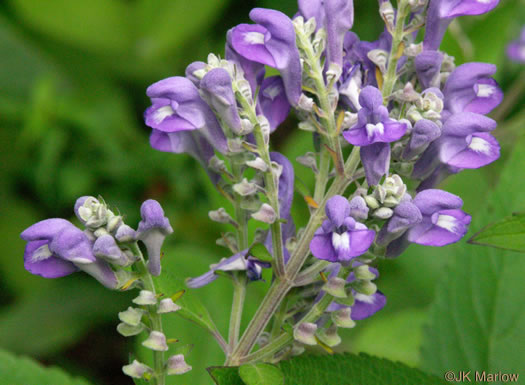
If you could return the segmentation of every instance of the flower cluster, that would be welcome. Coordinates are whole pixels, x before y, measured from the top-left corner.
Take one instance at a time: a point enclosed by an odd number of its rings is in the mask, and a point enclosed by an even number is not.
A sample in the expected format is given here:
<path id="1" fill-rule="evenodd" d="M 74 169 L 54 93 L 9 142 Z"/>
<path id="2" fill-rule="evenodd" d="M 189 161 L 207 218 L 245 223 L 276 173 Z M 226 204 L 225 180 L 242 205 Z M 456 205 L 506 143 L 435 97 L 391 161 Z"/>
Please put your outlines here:
<path id="1" fill-rule="evenodd" d="M 278 11 L 258 8 L 251 11 L 252 24 L 241 24 L 228 31 L 224 60 L 210 54 L 207 62 L 194 62 L 187 67 L 186 76 L 164 79 L 147 89 L 153 105 L 145 113 L 146 124 L 152 128 L 151 145 L 160 151 L 187 152 L 202 162 L 220 192 L 233 203 L 233 215 L 224 208 L 210 211 L 210 219 L 233 226 L 237 233 L 225 233 L 216 243 L 228 248 L 233 255 L 213 265 L 206 274 L 186 281 L 190 288 L 201 287 L 226 274 L 238 284 L 243 275 L 250 281 L 261 280 L 263 268 L 272 268 L 275 278 L 294 279 L 303 299 L 287 311 L 294 315 L 279 319 L 294 324 L 294 338 L 301 343 L 334 345 L 337 326 L 353 324 L 352 319 L 366 318 L 382 308 L 387 301 L 371 281 L 378 277 L 377 269 L 368 266 L 375 258 L 399 256 L 410 243 L 439 247 L 458 241 L 466 234 L 471 217 L 461 210 L 463 203 L 459 197 L 435 188 L 446 176 L 487 165 L 499 158 L 500 146 L 490 133 L 497 123 L 486 116 L 502 101 L 503 93 L 494 79 L 495 65 L 471 62 L 455 67 L 454 58 L 438 50 L 448 24 L 457 16 L 485 14 L 498 4 L 498 0 L 476 1 L 435 0 L 427 1 L 399 0 L 396 10 L 389 1 L 381 0 L 378 7 L 386 28 L 376 41 L 366 42 L 350 31 L 354 21 L 352 0 L 298 0 L 299 11 L 292 20 Z M 294 109 L 301 129 L 312 132 L 317 148 L 296 160 L 314 171 L 316 178 L 315 193 L 304 197 L 314 211 L 307 227 L 296 232 L 290 213 L 294 187 L 293 166 L 282 154 L 268 152 L 269 136 Z M 260 228 L 251 241 L 243 229 L 250 218 L 271 226 Z M 332 322 L 324 316 L 310 317 L 309 308 L 322 307 L 321 314 L 332 314 Z M 255 246 L 262 243 L 270 254 L 270 259 L 263 259 Z M 278 76 L 265 77 L 265 65 L 280 71 Z M 262 327 L 258 332 L 261 347 L 269 341 Z M 520 43 L 513 43 L 508 52 L 520 52 Z M 426 26 L 422 42 L 416 41 L 419 30 Z M 327 281 L 320 286 L 319 272 Z M 247 169 L 255 176 L 247 180 Z"/>

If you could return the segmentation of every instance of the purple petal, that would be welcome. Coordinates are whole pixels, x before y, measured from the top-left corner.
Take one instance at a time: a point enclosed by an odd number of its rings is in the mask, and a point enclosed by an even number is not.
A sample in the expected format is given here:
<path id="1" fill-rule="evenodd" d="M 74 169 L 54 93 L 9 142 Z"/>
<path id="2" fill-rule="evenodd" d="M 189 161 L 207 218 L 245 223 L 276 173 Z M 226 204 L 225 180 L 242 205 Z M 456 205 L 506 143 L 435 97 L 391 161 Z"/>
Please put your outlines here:
<path id="1" fill-rule="evenodd" d="M 253 21 L 267 29 L 270 34 L 270 38 L 265 42 L 265 46 L 275 61 L 275 66 L 280 72 L 282 77 L 289 102 L 296 106 L 302 93 L 302 66 L 300 60 L 299 52 L 296 45 L 295 31 L 292 22 L 288 16 L 278 11 L 268 9 L 256 8 L 250 12 L 250 17 Z"/>
<path id="2" fill-rule="evenodd" d="M 78 269 L 73 263 L 59 258 L 50 252 L 46 245 L 48 245 L 48 241 L 44 240 L 37 240 L 35 241 L 30 241 L 26 246 L 24 254 L 24 266 L 26 270 L 33 274 L 41 276 L 45 278 L 59 278 L 76 272 Z"/>
<path id="3" fill-rule="evenodd" d="M 363 88 L 359 96 L 359 102 L 362 107 L 367 109 L 370 111 L 375 111 L 381 106 L 383 106 L 383 98 L 381 92 L 375 87 L 371 86 L 367 86 Z"/>
<path id="4" fill-rule="evenodd" d="M 430 87 L 439 87 L 439 77 L 441 66 L 443 59 L 443 54 L 437 51 L 424 51 L 415 57 L 415 67 L 418 78 L 422 86 L 423 91 L 424 90 Z"/>
<path id="5" fill-rule="evenodd" d="M 421 154 L 424 150 L 428 148 L 429 144 L 439 138 L 441 134 L 441 128 L 434 122 L 426 119 L 422 119 L 416 122 L 412 130 L 410 140 L 408 144 L 403 153 L 403 159 L 410 159 L 417 155 Z"/>
<path id="6" fill-rule="evenodd" d="M 49 248 L 54 254 L 62 259 L 72 262 L 82 264 L 95 262 L 96 258 L 92 251 L 92 245 L 85 233 L 71 224 L 65 227 L 53 237 L 49 243 Z"/>
<path id="7" fill-rule="evenodd" d="M 475 112 L 481 114 L 488 114 L 503 101 L 503 92 L 496 81 L 491 78 L 485 78 L 479 80 L 474 86 L 474 92 L 476 96 L 469 105 L 465 106 L 465 111 Z"/>
<path id="8" fill-rule="evenodd" d="M 497 124 L 494 120 L 479 114 L 468 112 L 454 114 L 445 121 L 442 130 L 442 137 L 451 137 L 449 136 L 460 137 L 467 137 L 467 136 L 475 133 L 492 131 L 496 128 Z"/>
<path id="9" fill-rule="evenodd" d="M 386 296 L 378 290 L 374 295 L 368 296 L 361 294 L 354 294 L 355 299 L 355 303 L 351 308 L 351 318 L 354 320 L 361 320 L 367 318 L 371 316 L 382 309 L 386 304 Z"/>
<path id="10" fill-rule="evenodd" d="M 312 253 L 316 258 L 333 262 L 337 262 L 337 254 L 332 244 L 332 234 L 325 234 L 321 231 L 318 230 L 310 243 L 310 249 Z"/>
<path id="11" fill-rule="evenodd" d="M 234 133 L 238 134 L 242 131 L 241 122 L 237 108 L 237 104 L 232 87 L 232 81 L 228 72 L 222 68 L 214 68 L 207 73 L 202 79 L 200 83 L 200 88 L 202 97 L 208 104 L 215 111 L 217 115 Z"/>
<path id="12" fill-rule="evenodd" d="M 255 24 L 240 24 L 232 29 L 231 36 L 232 47 L 233 47 L 235 51 L 247 59 L 272 67 L 276 67 L 276 63 L 272 55 L 265 45 L 265 44 L 270 38 L 268 30 L 263 26 Z"/>
<path id="13" fill-rule="evenodd" d="M 361 147 L 360 152 L 361 159 L 364 167 L 367 181 L 370 186 L 377 185 L 382 177 L 388 172 L 390 165 L 390 145 L 387 143 L 376 143 L 365 147 Z"/>
<path id="14" fill-rule="evenodd" d="M 202 70 L 206 67 L 206 63 L 199 61 L 197 61 L 190 64 L 186 67 L 185 74 L 188 79 L 197 87 L 199 87 L 201 79 L 197 77 L 194 73 L 197 71 Z"/>
<path id="15" fill-rule="evenodd" d="M 287 99 L 283 81 L 280 76 L 273 76 L 264 79 L 261 86 L 258 96 L 258 106 L 262 111 L 263 115 L 268 119 L 270 126 L 272 132 L 285 120 L 289 113 L 291 107 Z"/>
<path id="16" fill-rule="evenodd" d="M 186 285 L 190 288 L 199 288 L 204 286 L 216 280 L 219 276 L 214 273 L 214 271 L 209 271 L 204 274 L 200 276 L 193 278 L 187 279 L 186 281 Z"/>
<path id="17" fill-rule="evenodd" d="M 351 258 L 359 256 L 367 252 L 374 240 L 375 236 L 375 231 L 371 230 L 356 230 L 354 231 L 350 231 L 348 232 L 350 239 L 350 253 L 348 254 Z"/>
<path id="18" fill-rule="evenodd" d="M 27 241 L 46 240 L 50 241 L 54 237 L 61 231 L 66 227 L 73 226 L 73 224 L 65 219 L 57 218 L 53 218 L 51 219 L 47 219 L 34 224 L 22 232 L 20 236 L 23 240 Z"/>
<path id="19" fill-rule="evenodd" d="M 467 15 L 480 15 L 486 13 L 490 11 L 498 5 L 499 0 L 463 0 L 459 1 L 455 0 L 442 0 L 441 17 L 445 18 L 449 18 Z"/>
<path id="20" fill-rule="evenodd" d="M 445 191 L 437 189 L 427 189 L 419 192 L 413 200 L 412 203 L 417 206 L 423 215 L 428 216 L 442 210 L 454 209 L 458 209 L 462 207 L 463 203 L 462 199 L 455 195 Z"/>
<path id="21" fill-rule="evenodd" d="M 142 219 L 139 224 L 137 232 L 139 233 L 147 231 L 153 228 L 158 228 L 167 234 L 171 234 L 173 231 L 172 227 L 170 226 L 169 219 L 164 216 L 164 211 L 159 203 L 153 199 L 149 199 L 142 203 L 141 208 L 141 215 Z"/>
<path id="22" fill-rule="evenodd" d="M 394 210 L 394 214 L 387 223 L 382 228 L 378 236 L 377 243 L 381 245 L 385 245 L 400 237 L 406 230 L 422 221 L 422 216 L 420 211 L 416 205 L 411 202 L 406 201 L 399 204 Z"/>
<path id="23" fill-rule="evenodd" d="M 461 210 L 442 210 L 433 214 L 431 220 L 431 227 L 426 222 L 424 226 L 416 226 L 408 231 L 408 241 L 415 243 L 430 246 L 444 246 L 456 242 L 462 238 L 466 233 L 471 220 L 470 216 Z"/>
<path id="24" fill-rule="evenodd" d="M 354 20 L 354 13 L 353 0 L 324 0 L 324 6 L 326 19 L 324 25 L 327 35 L 327 41 L 326 54 L 328 63 L 337 63 L 342 69 L 343 63 L 343 43 L 345 33 L 352 27 Z"/>
<path id="25" fill-rule="evenodd" d="M 327 200 L 325 211 L 328 218 L 336 227 L 342 226 L 344 221 L 350 214 L 350 205 L 348 200 L 344 197 L 336 195 Z"/>
<path id="26" fill-rule="evenodd" d="M 500 146 L 496 139 L 488 133 L 477 133 L 467 138 L 466 142 L 467 146 L 461 151 L 452 156 L 450 154 L 444 153 L 442 161 L 448 165 L 459 168 L 474 169 L 479 168 L 491 163 L 500 157 Z"/>
<path id="27" fill-rule="evenodd" d="M 107 262 L 101 260 L 97 260 L 93 263 L 83 264 L 77 264 L 78 268 L 83 271 L 90 275 L 101 283 L 101 284 L 110 289 L 117 289 L 119 283 L 115 273 Z"/>
<path id="28" fill-rule="evenodd" d="M 519 63 L 525 63 L 525 44 L 520 42 L 511 42 L 507 47 L 507 51 L 506 49 L 507 54 L 510 59 Z"/>

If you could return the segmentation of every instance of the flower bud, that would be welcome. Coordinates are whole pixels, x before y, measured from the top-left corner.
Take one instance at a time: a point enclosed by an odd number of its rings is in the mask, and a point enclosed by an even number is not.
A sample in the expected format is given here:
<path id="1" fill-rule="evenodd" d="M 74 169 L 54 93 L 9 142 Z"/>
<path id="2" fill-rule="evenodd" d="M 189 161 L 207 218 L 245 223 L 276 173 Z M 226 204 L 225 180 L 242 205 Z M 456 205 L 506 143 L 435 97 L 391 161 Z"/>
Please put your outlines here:
<path id="1" fill-rule="evenodd" d="M 316 132 L 317 130 L 317 129 L 314 124 L 309 121 L 302 121 L 298 124 L 298 128 L 304 131 L 312 132 Z"/>
<path id="2" fill-rule="evenodd" d="M 366 202 L 364 198 L 360 196 L 356 196 L 351 199 L 349 203 L 350 205 L 350 214 L 354 219 L 359 220 L 366 220 L 368 217 L 369 208 L 367 206 Z"/>
<path id="3" fill-rule="evenodd" d="M 227 223 L 225 224 L 235 223 L 235 222 L 231 216 L 227 213 L 225 209 L 221 207 L 220 209 L 214 210 L 209 211 L 208 215 L 211 220 L 220 223 Z"/>
<path id="4" fill-rule="evenodd" d="M 364 199 L 370 209 L 375 209 L 379 208 L 379 203 L 376 198 L 375 198 L 371 195 L 367 195 L 369 196 L 365 196 Z"/>
<path id="5" fill-rule="evenodd" d="M 386 73 L 386 66 L 388 59 L 388 55 L 389 55 L 387 51 L 380 49 L 374 49 L 370 51 L 369 51 L 367 55 L 368 58 L 379 68 L 382 73 Z"/>
<path id="6" fill-rule="evenodd" d="M 233 185 L 233 190 L 238 194 L 243 197 L 245 196 L 254 195 L 257 191 L 257 186 L 255 183 L 249 182 L 245 177 L 241 182 Z"/>
<path id="7" fill-rule="evenodd" d="M 246 165 L 252 168 L 265 172 L 268 170 L 268 166 L 267 164 L 262 158 L 258 157 L 256 159 L 249 161 L 246 162 Z"/>
<path id="8" fill-rule="evenodd" d="M 120 312 L 118 314 L 120 321 L 128 325 L 134 326 L 138 326 L 141 322 L 141 319 L 143 315 L 143 311 L 140 309 L 134 308 L 130 306 L 126 311 Z"/>
<path id="9" fill-rule="evenodd" d="M 122 224 L 117 230 L 115 236 L 115 240 L 116 238 L 118 242 L 122 243 L 131 242 L 135 240 L 136 234 L 135 230 L 134 230 L 129 226 L 125 224 Z"/>
<path id="10" fill-rule="evenodd" d="M 167 372 L 165 372 L 169 375 L 178 375 L 183 374 L 192 370 L 192 367 L 185 362 L 183 353 L 171 356 L 168 360 L 167 365 Z"/>
<path id="11" fill-rule="evenodd" d="M 368 296 L 375 294 L 377 290 L 377 286 L 372 282 L 368 280 L 358 280 L 354 282 L 353 281 L 352 285 L 355 291 L 361 294 Z"/>
<path id="12" fill-rule="evenodd" d="M 306 167 L 310 168 L 315 172 L 313 173 L 318 173 L 317 163 L 315 155 L 313 152 L 307 152 L 305 155 L 297 157 L 296 160 L 298 163 Z"/>
<path id="13" fill-rule="evenodd" d="M 157 351 L 167 351 L 168 347 L 166 342 L 166 338 L 164 334 L 158 331 L 151 331 L 151 332 L 148 338 L 144 341 L 142 343 L 143 346 L 152 350 Z"/>
<path id="14" fill-rule="evenodd" d="M 331 315 L 332 320 L 337 327 L 348 328 L 352 328 L 355 326 L 355 322 L 351 318 L 351 309 L 350 307 L 346 307 L 339 310 L 332 312 Z"/>
<path id="15" fill-rule="evenodd" d="M 382 219 L 386 219 L 390 218 L 393 214 L 393 210 L 387 207 L 382 207 L 374 211 L 372 215 L 376 218 Z"/>
<path id="16" fill-rule="evenodd" d="M 131 377 L 141 379 L 145 378 L 145 375 L 150 374 L 150 375 L 154 372 L 151 368 L 144 364 L 136 360 L 134 360 L 131 364 L 123 366 L 122 369 L 123 373 Z"/>
<path id="17" fill-rule="evenodd" d="M 171 298 L 165 298 L 160 301 L 157 311 L 158 314 L 163 314 L 173 312 L 175 312 L 181 309 L 180 305 L 175 304 Z"/>
<path id="18" fill-rule="evenodd" d="M 302 111 L 310 112 L 313 110 L 314 102 L 312 98 L 308 97 L 304 94 L 301 94 L 298 104 L 299 109 L 304 110 Z"/>
<path id="19" fill-rule="evenodd" d="M 146 290 L 141 290 L 139 294 L 140 295 L 131 301 L 134 303 L 140 305 L 154 305 L 157 303 L 157 299 L 153 292 Z"/>
<path id="20" fill-rule="evenodd" d="M 315 334 L 317 330 L 317 325 L 314 323 L 303 323 L 299 325 L 294 329 L 294 338 L 295 340 L 307 345 L 317 345 L 317 340 L 316 342 Z"/>
<path id="21" fill-rule="evenodd" d="M 259 210 L 255 213 L 252 214 L 251 217 L 259 221 L 270 224 L 274 223 L 276 219 L 276 215 L 275 211 L 272 206 L 266 203 L 263 203 Z"/>
<path id="22" fill-rule="evenodd" d="M 346 298 L 347 296 L 346 289 L 345 291 L 346 280 L 342 278 L 338 277 L 332 277 L 323 285 L 322 290 L 323 290 L 329 294 L 337 298 Z"/>
<path id="23" fill-rule="evenodd" d="M 333 324 L 329 328 L 321 330 L 317 335 L 320 340 L 328 346 L 330 347 L 334 347 L 340 344 L 342 340 L 341 341 L 341 337 L 337 334 L 337 325 Z"/>
<path id="24" fill-rule="evenodd" d="M 141 333 L 145 328 L 144 324 L 139 324 L 135 326 L 133 326 L 123 322 L 122 322 L 117 325 L 117 332 L 125 337 L 129 337 L 137 335 Z"/>

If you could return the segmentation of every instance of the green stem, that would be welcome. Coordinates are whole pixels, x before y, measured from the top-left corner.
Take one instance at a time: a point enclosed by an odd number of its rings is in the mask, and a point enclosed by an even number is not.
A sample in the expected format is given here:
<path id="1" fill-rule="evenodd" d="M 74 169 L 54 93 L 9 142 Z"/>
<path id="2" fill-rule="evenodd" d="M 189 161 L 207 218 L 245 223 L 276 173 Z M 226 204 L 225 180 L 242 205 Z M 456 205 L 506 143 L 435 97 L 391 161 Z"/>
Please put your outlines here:
<path id="1" fill-rule="evenodd" d="M 316 176 L 316 181 L 314 194 L 313 198 L 315 202 L 319 202 L 323 197 L 325 192 L 326 186 L 328 182 L 331 162 L 331 157 L 329 152 L 323 145 L 320 151 L 320 160 L 318 173 Z"/>
<path id="2" fill-rule="evenodd" d="M 360 159 L 359 154 L 359 147 L 354 147 L 345 165 L 344 174 L 337 176 L 320 204 L 319 208 L 315 210 L 310 219 L 304 232 L 292 254 L 286 268 L 286 275 L 276 279 L 270 288 L 257 311 L 246 329 L 237 346 L 234 350 L 229 359 L 227 364 L 234 365 L 239 364 L 241 359 L 250 353 L 258 338 L 277 309 L 283 299 L 289 291 L 294 285 L 294 281 L 297 275 L 304 264 L 309 254 L 309 245 L 314 233 L 321 224 L 325 214 L 324 210 L 327 200 L 334 195 L 342 194 L 352 179 L 352 176 L 359 164 Z"/>
<path id="3" fill-rule="evenodd" d="M 137 265 L 138 270 L 145 289 L 157 295 L 153 279 L 147 268 L 143 255 L 136 243 L 132 249 L 132 250 L 139 258 Z M 154 377 L 155 381 L 152 385 L 165 385 L 165 375 L 166 377 L 164 366 L 165 362 L 164 353 L 163 351 L 153 351 L 154 371 Z M 153 331 L 157 331 L 163 333 L 162 321 L 161 317 L 157 312 L 156 306 L 148 306 L 148 314 L 151 321 L 151 327 Z"/>
<path id="4" fill-rule="evenodd" d="M 382 93 L 384 99 L 388 98 L 391 95 L 397 80 L 397 66 L 400 55 L 399 54 L 400 45 L 402 42 L 405 34 L 404 29 L 406 17 L 409 15 L 410 7 L 407 0 L 400 0 L 398 3 L 398 7 L 396 19 L 396 23 L 393 36 L 392 37 L 392 44 L 389 56 L 387 73 L 384 78 Z"/>

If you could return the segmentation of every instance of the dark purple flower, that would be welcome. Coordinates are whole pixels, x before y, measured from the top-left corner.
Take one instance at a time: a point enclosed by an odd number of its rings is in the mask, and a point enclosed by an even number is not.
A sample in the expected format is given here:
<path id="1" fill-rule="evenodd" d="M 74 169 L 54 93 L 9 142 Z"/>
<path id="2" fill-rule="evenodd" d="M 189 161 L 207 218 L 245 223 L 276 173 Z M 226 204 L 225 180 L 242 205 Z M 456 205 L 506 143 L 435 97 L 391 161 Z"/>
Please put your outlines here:
<path id="1" fill-rule="evenodd" d="M 472 217 L 459 209 L 463 206 L 463 201 L 459 197 L 445 191 L 434 189 L 428 189 L 418 193 L 412 202 L 420 211 L 422 215 L 422 220 L 407 231 L 407 240 L 410 242 L 430 246 L 443 246 L 459 241 L 466 233 Z"/>
<path id="2" fill-rule="evenodd" d="M 410 159 L 422 153 L 427 149 L 429 145 L 441 136 L 441 129 L 435 122 L 425 119 L 421 119 L 416 122 L 411 132 L 410 140 L 402 155 L 404 159 Z"/>
<path id="3" fill-rule="evenodd" d="M 56 278 L 66 276 L 81 269 L 91 275 L 106 287 L 114 289 L 119 285 L 114 272 L 106 262 L 97 260 L 92 250 L 92 244 L 85 233 L 66 220 L 56 218 L 41 221 L 29 227 L 21 233 L 21 238 L 28 242 L 24 254 L 24 267 L 33 274 L 48 278 Z"/>
<path id="4" fill-rule="evenodd" d="M 424 50 L 438 50 L 446 30 L 454 18 L 466 15 L 480 15 L 488 12 L 498 5 L 499 0 L 431 0 L 427 11 L 426 28 L 424 40 Z"/>
<path id="5" fill-rule="evenodd" d="M 316 232 L 310 244 L 310 249 L 312 253 L 316 258 L 333 262 L 347 262 L 365 253 L 373 243 L 375 235 L 374 231 L 369 229 L 363 224 L 358 222 L 350 215 L 351 211 L 350 205 L 347 199 L 341 196 L 336 195 L 328 200 L 326 206 L 325 211 L 328 218 Z"/>
<path id="6" fill-rule="evenodd" d="M 352 28 L 354 17 L 354 13 L 353 0 L 298 0 L 299 12 L 306 20 L 315 17 L 317 28 L 324 28 L 326 31 L 327 42 L 326 55 L 328 63 L 334 63 L 338 65 L 342 68 L 343 64 L 343 44 L 345 33 Z"/>
<path id="7" fill-rule="evenodd" d="M 224 258 L 218 263 L 210 266 L 210 271 L 196 278 L 191 278 L 186 281 L 186 285 L 191 288 L 197 288 L 202 287 L 214 281 L 219 277 L 216 273 L 216 271 L 246 271 L 247 276 L 251 281 L 260 280 L 262 277 L 262 269 L 271 267 L 270 263 L 261 261 L 247 254 L 249 250 L 247 249 L 239 252 L 228 258 Z"/>
<path id="8" fill-rule="evenodd" d="M 519 63 L 525 63 L 525 27 L 523 27 L 521 31 L 520 37 L 516 40 L 511 42 L 507 47 L 507 54 L 510 59 Z"/>
<path id="9" fill-rule="evenodd" d="M 272 133 L 287 117 L 291 107 L 286 96 L 283 80 L 280 76 L 273 76 L 264 79 L 259 90 L 257 107 L 268 120 Z"/>
<path id="10" fill-rule="evenodd" d="M 371 86 L 367 86 L 361 92 L 359 96 L 359 101 L 361 108 L 358 112 L 358 122 L 351 128 L 343 133 L 344 138 L 350 143 L 356 146 L 361 146 L 361 157 L 369 185 L 376 185 L 382 176 L 387 173 L 389 167 L 390 157 L 390 147 L 388 143 L 400 139 L 405 133 L 407 129 L 407 125 L 390 118 L 388 110 L 383 104 L 383 99 L 380 91 L 376 88 Z"/>
<path id="11" fill-rule="evenodd" d="M 283 79 L 287 97 L 292 105 L 297 105 L 302 92 L 302 68 L 295 38 L 295 31 L 291 20 L 284 14 L 275 10 L 256 8 L 250 12 L 250 18 L 257 24 L 241 24 L 231 29 L 231 46 L 238 54 L 248 60 L 270 66 L 279 70 Z"/>
<path id="12" fill-rule="evenodd" d="M 197 87 L 189 80 L 183 77 L 172 77 L 160 81 L 147 88 L 147 95 L 151 98 L 152 104 L 145 112 L 145 123 L 153 129 L 150 139 L 151 146 L 160 151 L 179 153 L 185 152 L 190 154 L 199 160 L 207 167 L 208 161 L 214 154 L 213 148 L 224 154 L 227 150 L 226 138 L 213 112 L 201 98 Z"/>
<path id="13" fill-rule="evenodd" d="M 161 270 L 160 257 L 162 245 L 166 236 L 174 232 L 169 222 L 169 219 L 164 216 L 164 211 L 158 202 L 150 199 L 145 201 L 141 207 L 141 215 L 142 219 L 139 223 L 136 237 L 144 243 L 147 249 L 148 255 L 148 268 L 151 274 L 157 276 L 160 274 Z"/>
<path id="14" fill-rule="evenodd" d="M 386 245 L 401 236 L 409 229 L 422 221 L 422 215 L 418 207 L 413 203 L 409 201 L 404 201 L 395 207 L 393 216 L 389 220 L 382 228 L 379 233 L 377 239 L 377 244 L 382 245 Z"/>
<path id="15" fill-rule="evenodd" d="M 492 64 L 482 63 L 466 63 L 457 67 L 449 76 L 443 90 L 445 107 L 446 111 L 452 114 L 465 111 L 486 114 L 492 111 L 503 99 L 503 93 L 492 76 L 496 71 L 496 66 Z"/>

